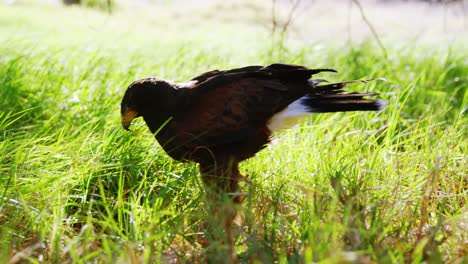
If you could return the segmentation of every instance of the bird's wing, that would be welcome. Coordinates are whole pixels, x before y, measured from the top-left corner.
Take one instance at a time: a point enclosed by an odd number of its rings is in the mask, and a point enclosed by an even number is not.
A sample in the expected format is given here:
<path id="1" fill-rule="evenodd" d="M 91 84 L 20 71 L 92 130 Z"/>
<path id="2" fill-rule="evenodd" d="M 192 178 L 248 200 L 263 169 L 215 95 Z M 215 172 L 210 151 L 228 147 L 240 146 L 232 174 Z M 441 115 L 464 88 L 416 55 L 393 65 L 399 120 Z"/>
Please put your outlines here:
<path id="1" fill-rule="evenodd" d="M 322 71 L 333 71 L 328 69 L 322 70 L 314 70 L 299 66 L 280 64 L 274 64 L 267 67 L 254 66 L 221 72 L 212 71 L 195 78 L 199 83 L 192 88 L 191 104 L 185 109 L 180 109 L 184 113 L 174 118 L 180 138 L 184 138 L 184 144 L 204 145 L 208 147 L 241 142 L 265 127 L 267 121 L 276 113 L 280 111 L 290 103 L 310 91 L 311 87 L 308 81 L 312 74 Z"/>
<path id="2" fill-rule="evenodd" d="M 251 72 L 260 70 L 260 69 L 264 67 L 260 66 L 246 66 L 248 67 L 244 67 L 225 71 L 215 70 L 209 71 L 191 79 L 190 81 L 195 81 L 199 83 L 203 82 L 210 78 L 217 76 L 228 74 L 239 73 L 243 73 L 251 71 Z"/>
<path id="3" fill-rule="evenodd" d="M 185 143 L 201 144 L 205 146 L 209 146 L 227 144 L 241 141 L 255 131 L 270 116 L 280 107 L 288 104 L 283 102 L 285 100 L 282 90 L 268 90 L 263 86 L 272 84 L 276 87 L 282 87 L 280 83 L 266 82 L 250 78 L 245 79 L 241 79 L 215 87 L 211 87 L 208 91 L 194 101 L 182 116 L 182 118 L 177 117 L 174 121 L 178 124 L 177 131 L 184 134 Z"/>
<path id="4" fill-rule="evenodd" d="M 214 77 L 225 76 L 243 76 L 241 77 L 250 76 L 254 76 L 258 77 L 259 75 L 274 76 L 284 78 L 308 79 L 314 74 L 325 71 L 336 72 L 335 70 L 331 69 L 310 69 L 303 66 L 297 65 L 286 64 L 276 63 L 265 67 L 256 65 L 238 68 L 224 71 L 216 70 L 209 71 L 202 74 L 188 81 L 195 81 L 199 83 L 203 82 Z"/>

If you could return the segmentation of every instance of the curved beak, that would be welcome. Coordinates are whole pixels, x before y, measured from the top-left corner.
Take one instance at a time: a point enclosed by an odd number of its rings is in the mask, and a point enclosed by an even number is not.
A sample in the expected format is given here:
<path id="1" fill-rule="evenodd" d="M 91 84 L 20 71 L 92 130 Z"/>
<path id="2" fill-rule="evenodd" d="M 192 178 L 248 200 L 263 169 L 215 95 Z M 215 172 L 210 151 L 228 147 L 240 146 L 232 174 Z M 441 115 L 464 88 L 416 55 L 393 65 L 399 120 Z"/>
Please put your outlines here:
<path id="1" fill-rule="evenodd" d="M 124 107 L 126 108 L 122 109 L 121 118 L 121 123 L 123 127 L 125 130 L 129 130 L 129 128 L 133 119 L 138 116 L 138 111 L 135 110 L 137 109 L 130 107 Z"/>

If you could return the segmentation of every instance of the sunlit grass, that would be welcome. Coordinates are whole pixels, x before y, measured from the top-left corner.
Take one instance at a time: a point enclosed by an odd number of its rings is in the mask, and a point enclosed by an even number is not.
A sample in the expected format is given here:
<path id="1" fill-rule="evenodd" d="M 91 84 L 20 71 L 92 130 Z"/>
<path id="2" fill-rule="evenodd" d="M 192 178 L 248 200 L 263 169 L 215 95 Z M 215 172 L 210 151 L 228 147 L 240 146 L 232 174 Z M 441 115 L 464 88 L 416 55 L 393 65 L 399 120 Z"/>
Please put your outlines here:
<path id="1" fill-rule="evenodd" d="M 151 75 L 181 81 L 207 70 L 281 61 L 316 67 L 335 67 L 340 73 L 319 76 L 332 80 L 377 77 L 385 77 L 390 81 L 352 87 L 356 90 L 376 90 L 389 102 L 389 107 L 380 113 L 345 113 L 314 115 L 293 129 L 277 134 L 272 145 L 242 165 L 242 171 L 250 177 L 242 189 L 249 193 L 244 203 L 245 225 L 237 231 L 236 249 L 241 261 L 282 262 L 339 262 L 349 260 L 387 262 L 466 261 L 468 233 L 468 160 L 467 79 L 468 67 L 466 50 L 446 51 L 440 49 L 389 47 L 389 62 L 383 59 L 377 48 L 367 43 L 344 49 L 325 49 L 312 46 L 278 51 L 267 41 L 250 46 L 249 52 L 241 53 L 224 46 L 213 49 L 214 44 L 202 41 L 153 43 L 152 49 L 137 50 L 126 42 L 109 48 L 105 39 L 85 46 L 66 42 L 41 47 L 23 35 L 0 46 L 0 181 L 0 260 L 42 262 L 109 262 L 154 261 L 223 259 L 229 256 L 207 256 L 201 242 L 212 217 L 205 210 L 206 200 L 196 165 L 173 162 L 158 145 L 141 120 L 130 133 L 120 128 L 119 103 L 127 85 L 135 79 Z"/>

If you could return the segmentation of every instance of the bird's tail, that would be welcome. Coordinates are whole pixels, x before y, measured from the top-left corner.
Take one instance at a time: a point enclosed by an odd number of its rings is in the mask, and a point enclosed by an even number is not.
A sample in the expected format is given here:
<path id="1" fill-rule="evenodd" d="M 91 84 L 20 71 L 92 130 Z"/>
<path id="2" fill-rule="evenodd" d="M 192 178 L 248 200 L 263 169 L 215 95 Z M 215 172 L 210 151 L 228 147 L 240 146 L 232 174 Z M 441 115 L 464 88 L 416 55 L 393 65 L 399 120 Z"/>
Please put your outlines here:
<path id="1" fill-rule="evenodd" d="M 348 111 L 376 111 L 384 109 L 388 103 L 383 100 L 379 100 L 365 99 L 364 97 L 377 95 L 374 93 L 369 92 L 359 93 L 347 93 L 342 90 L 347 84 L 363 82 L 366 83 L 372 80 L 359 80 L 319 85 L 320 83 L 327 82 L 324 80 L 317 79 L 315 80 L 311 80 L 312 89 L 311 93 L 304 96 L 289 104 L 286 108 L 272 116 L 267 125 L 270 130 L 274 131 L 290 127 L 296 124 L 302 116 L 313 113 L 341 112 Z"/>
<path id="2" fill-rule="evenodd" d="M 384 109 L 388 103 L 383 100 L 376 100 L 363 98 L 369 96 L 375 96 L 375 93 L 369 92 L 360 93 L 356 92 L 348 93 L 342 89 L 349 84 L 356 83 L 366 83 L 375 80 L 385 80 L 383 79 L 357 80 L 335 83 L 325 84 L 321 85 L 319 84 L 327 81 L 318 79 L 310 81 L 314 88 L 314 92 L 301 98 L 301 104 L 306 107 L 307 107 L 310 112 L 315 113 L 337 112 L 348 111 L 376 111 Z"/>

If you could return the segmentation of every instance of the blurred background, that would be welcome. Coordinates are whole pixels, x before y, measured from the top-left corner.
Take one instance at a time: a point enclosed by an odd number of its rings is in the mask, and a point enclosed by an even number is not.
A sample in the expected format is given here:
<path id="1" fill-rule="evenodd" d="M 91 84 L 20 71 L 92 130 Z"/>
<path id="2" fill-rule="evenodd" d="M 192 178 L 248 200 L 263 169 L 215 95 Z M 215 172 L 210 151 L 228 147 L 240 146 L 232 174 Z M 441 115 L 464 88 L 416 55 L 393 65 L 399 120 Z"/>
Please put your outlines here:
<path id="1" fill-rule="evenodd" d="M 287 33 L 287 39 L 300 44 L 343 45 L 379 37 L 384 45 L 388 43 L 443 43 L 466 42 L 468 27 L 468 1 L 460 0 L 409 0 L 405 1 L 391 0 L 260 0 L 253 1 L 241 0 L 226 1 L 218 0 L 201 0 L 197 1 L 175 0 L 37 0 L 3 0 L 5 4 L 0 4 L 0 30 L 7 25 L 17 27 L 17 35 L 34 38 L 44 34 L 73 34 L 75 41 L 78 34 L 83 40 L 92 38 L 94 34 L 106 33 L 108 37 L 116 41 L 120 38 L 131 38 L 136 41 L 153 41 L 164 42 L 178 33 L 183 34 L 186 41 L 205 39 L 216 42 L 236 42 L 245 45 L 245 41 L 263 40 L 275 34 Z M 32 16 L 38 19 L 25 19 Z M 2 36 L 8 38 L 13 36 Z"/>

